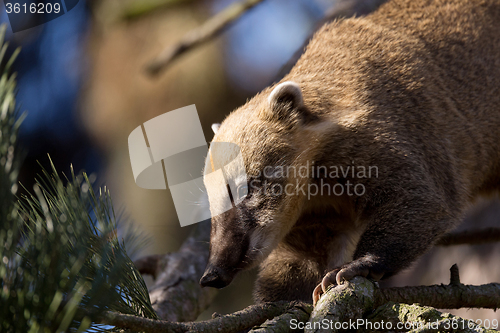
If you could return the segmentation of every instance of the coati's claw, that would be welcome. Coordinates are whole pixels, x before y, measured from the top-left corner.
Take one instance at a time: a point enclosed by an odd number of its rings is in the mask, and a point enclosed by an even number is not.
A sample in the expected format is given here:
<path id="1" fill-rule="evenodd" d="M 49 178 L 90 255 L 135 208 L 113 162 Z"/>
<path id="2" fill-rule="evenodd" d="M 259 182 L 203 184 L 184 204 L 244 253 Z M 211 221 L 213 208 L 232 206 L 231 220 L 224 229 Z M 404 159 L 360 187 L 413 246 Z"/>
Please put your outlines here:
<path id="1" fill-rule="evenodd" d="M 321 283 L 317 285 L 313 292 L 313 305 L 315 306 L 317 302 L 320 298 L 323 293 L 332 285 L 334 285 L 334 286 L 338 284 L 336 281 L 336 277 L 340 269 L 334 269 L 326 274 L 323 278 Z"/>
<path id="2" fill-rule="evenodd" d="M 315 306 L 317 302 L 318 302 L 320 298 L 323 293 L 321 285 L 321 283 L 315 287 L 315 288 L 313 292 L 312 299 L 313 297 L 313 306 Z"/>

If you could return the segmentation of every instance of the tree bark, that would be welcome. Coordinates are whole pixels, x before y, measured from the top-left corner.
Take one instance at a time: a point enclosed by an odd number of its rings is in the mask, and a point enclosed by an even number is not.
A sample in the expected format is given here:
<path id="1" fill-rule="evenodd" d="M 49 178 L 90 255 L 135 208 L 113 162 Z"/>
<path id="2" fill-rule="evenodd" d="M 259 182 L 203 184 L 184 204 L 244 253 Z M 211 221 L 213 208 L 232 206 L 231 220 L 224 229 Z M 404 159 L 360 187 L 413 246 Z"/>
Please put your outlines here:
<path id="1" fill-rule="evenodd" d="M 302 323 L 307 322 L 313 309 L 313 305 L 304 303 L 302 304 L 298 304 L 290 309 L 286 312 L 272 319 L 269 319 L 260 325 L 252 328 L 248 333 L 281 333 L 290 332 L 293 323 Z"/>

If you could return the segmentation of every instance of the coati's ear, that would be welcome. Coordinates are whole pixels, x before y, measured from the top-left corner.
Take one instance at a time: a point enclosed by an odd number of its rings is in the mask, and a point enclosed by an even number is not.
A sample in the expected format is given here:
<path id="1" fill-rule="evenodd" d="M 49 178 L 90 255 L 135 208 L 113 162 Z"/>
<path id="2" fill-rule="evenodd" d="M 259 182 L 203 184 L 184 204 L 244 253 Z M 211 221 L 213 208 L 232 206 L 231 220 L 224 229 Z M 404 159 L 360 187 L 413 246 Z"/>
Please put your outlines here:
<path id="1" fill-rule="evenodd" d="M 220 123 L 215 123 L 211 125 L 211 127 L 215 135 L 217 133 L 221 125 Z"/>
<path id="2" fill-rule="evenodd" d="M 309 111 L 305 108 L 301 88 L 297 83 L 290 81 L 286 81 L 276 86 L 268 97 L 268 107 L 265 113 L 265 118 L 272 119 L 293 125 L 299 122 L 308 122 L 313 118 Z"/>
<path id="3" fill-rule="evenodd" d="M 276 86 L 269 96 L 268 99 L 269 105 L 272 109 L 285 107 L 289 109 L 296 109 L 303 106 L 303 101 L 302 92 L 298 84 L 294 82 L 290 81 L 286 81 Z"/>

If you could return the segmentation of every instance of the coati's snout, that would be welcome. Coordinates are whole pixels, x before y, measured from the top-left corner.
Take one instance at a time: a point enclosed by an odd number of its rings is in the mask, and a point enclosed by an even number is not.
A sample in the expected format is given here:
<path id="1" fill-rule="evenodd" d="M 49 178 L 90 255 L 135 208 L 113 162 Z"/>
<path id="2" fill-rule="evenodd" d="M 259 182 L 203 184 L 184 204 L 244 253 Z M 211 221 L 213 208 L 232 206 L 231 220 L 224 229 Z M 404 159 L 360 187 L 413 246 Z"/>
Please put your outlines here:
<path id="1" fill-rule="evenodd" d="M 220 289 L 230 284 L 235 275 L 230 272 L 222 270 L 221 268 L 210 265 L 208 265 L 200 281 L 200 285 L 203 287 L 211 287 Z"/>
<path id="2" fill-rule="evenodd" d="M 229 284 L 237 273 L 248 266 L 252 261 L 248 253 L 250 241 L 250 237 L 253 228 L 242 220 L 237 218 L 237 208 L 234 208 L 218 216 L 212 218 L 210 244 L 210 254 L 208 263 L 200 282 L 201 287 L 207 287 L 223 288 Z"/>

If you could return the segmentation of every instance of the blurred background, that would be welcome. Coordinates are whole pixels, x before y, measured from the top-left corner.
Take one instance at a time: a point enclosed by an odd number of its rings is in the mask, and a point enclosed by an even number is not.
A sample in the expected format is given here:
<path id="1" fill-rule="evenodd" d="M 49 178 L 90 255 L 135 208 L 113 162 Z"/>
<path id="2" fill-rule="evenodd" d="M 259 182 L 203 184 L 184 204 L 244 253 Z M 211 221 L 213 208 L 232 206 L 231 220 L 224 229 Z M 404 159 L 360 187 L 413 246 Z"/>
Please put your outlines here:
<path id="1" fill-rule="evenodd" d="M 138 187 L 134 182 L 128 152 L 128 136 L 133 129 L 155 116 L 191 104 L 196 104 L 207 142 L 213 137 L 210 124 L 222 121 L 227 114 L 258 92 L 279 78 L 280 69 L 303 44 L 335 0 L 267 0 L 254 8 L 218 38 L 182 57 L 157 78 L 147 77 L 144 66 L 163 49 L 234 1 L 230 0 L 119 0 L 81 1 L 70 12 L 50 22 L 15 34 L 8 27 L 6 39 L 11 42 L 10 53 L 19 45 L 23 48 L 14 66 L 18 76 L 18 102 L 28 115 L 21 128 L 21 144 L 27 154 L 19 179 L 29 190 L 42 165 L 49 168 L 49 153 L 58 171 L 69 174 L 70 166 L 96 176 L 98 186 L 105 185 L 110 189 L 115 208 L 120 218 L 136 226 L 149 240 L 141 255 L 176 251 L 192 227 L 180 227 L 169 191 L 147 190 Z M 475 246 L 440 247 L 433 250 L 407 271 L 381 284 L 385 286 L 395 286 L 449 283 L 449 267 L 457 263 L 460 269 L 462 284 L 479 284 L 500 281 L 500 244 Z M 252 303 L 251 292 L 256 272 L 247 272 L 238 277 L 230 286 L 219 292 L 216 301 L 199 319 L 208 319 L 213 312 L 226 313 L 238 310 Z M 471 211 L 461 229 L 498 226 L 500 217 L 500 202 L 497 198 L 479 202 Z M 471 319 L 500 319 L 500 314 L 489 310 L 459 310 L 452 312 Z M 6 12 L 2 5 L 1 22 L 9 24 Z"/>

